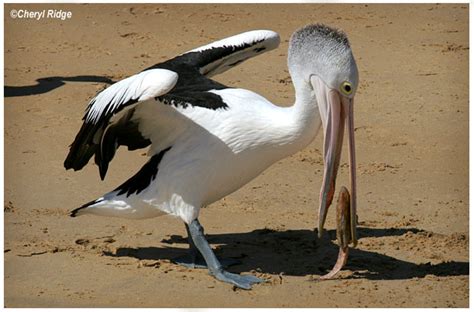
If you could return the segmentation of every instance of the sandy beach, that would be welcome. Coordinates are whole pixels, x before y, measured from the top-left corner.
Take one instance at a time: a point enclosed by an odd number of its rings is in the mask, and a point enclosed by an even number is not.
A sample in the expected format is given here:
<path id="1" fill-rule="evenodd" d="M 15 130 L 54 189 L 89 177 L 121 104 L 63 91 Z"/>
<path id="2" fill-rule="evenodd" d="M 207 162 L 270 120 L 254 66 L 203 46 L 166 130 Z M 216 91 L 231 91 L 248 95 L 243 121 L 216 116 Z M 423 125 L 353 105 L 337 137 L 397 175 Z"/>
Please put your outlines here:
<path id="1" fill-rule="evenodd" d="M 467 4 L 245 4 L 118 4 L 6 4 L 5 9 L 5 68 L 4 282 L 4 303 L 7 308 L 20 307 L 468 307 L 469 303 L 469 118 L 469 9 Z M 322 132 L 306 149 L 278 162 L 240 190 L 201 210 L 200 219 L 218 256 L 239 258 L 243 264 L 231 267 L 229 271 L 269 278 L 269 283 L 254 286 L 251 291 L 237 290 L 211 277 L 206 270 L 192 270 L 175 265 L 169 260 L 187 252 L 186 231 L 181 220 L 168 216 L 139 221 L 89 216 L 70 218 L 67 212 L 113 189 L 134 174 L 146 161 L 145 150 L 130 152 L 122 147 L 111 163 L 106 180 L 101 182 L 97 168 L 92 162 L 79 172 L 67 171 L 62 167 L 69 147 L 81 125 L 86 104 L 103 87 L 181 53 L 225 37 L 253 29 L 270 29 L 281 34 L 281 47 L 214 78 L 224 84 L 253 90 L 280 106 L 288 106 L 294 103 L 294 91 L 287 67 L 288 39 L 296 29 L 318 21 L 346 31 L 359 68 L 360 84 L 355 100 L 355 115 L 358 183 L 359 245 L 351 251 L 348 263 L 335 280 L 317 282 L 313 279 L 328 272 L 336 260 L 338 249 L 335 231 L 335 210 L 331 207 L 327 221 L 328 234 L 321 240 L 316 239 L 317 212 L 322 176 Z M 69 18 L 12 18 L 11 10 L 42 11 L 53 9 L 72 13 Z M 348 184 L 347 146 L 344 146 L 337 187 Z"/>

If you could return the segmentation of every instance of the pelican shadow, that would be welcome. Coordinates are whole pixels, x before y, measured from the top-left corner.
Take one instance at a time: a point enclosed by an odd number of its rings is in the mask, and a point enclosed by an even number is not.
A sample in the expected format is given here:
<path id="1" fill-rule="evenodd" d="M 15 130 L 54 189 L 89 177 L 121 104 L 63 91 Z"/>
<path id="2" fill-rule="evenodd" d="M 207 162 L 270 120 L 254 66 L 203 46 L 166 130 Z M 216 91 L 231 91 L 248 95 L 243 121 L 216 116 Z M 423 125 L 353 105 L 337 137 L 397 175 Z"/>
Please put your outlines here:
<path id="1" fill-rule="evenodd" d="M 295 230 L 277 231 L 266 229 L 261 229 L 246 233 L 211 234 L 206 236 L 211 244 L 216 244 L 215 252 L 218 257 L 245 259 L 242 264 L 232 267 L 231 271 L 238 273 L 245 272 L 255 269 L 264 273 L 277 274 L 283 273 L 292 276 L 320 275 L 326 273 L 335 263 L 338 253 L 338 246 L 331 241 L 335 239 L 335 230 L 329 231 L 322 240 L 318 241 L 315 232 L 310 230 Z M 350 278 L 364 278 L 372 280 L 395 280 L 417 278 L 421 278 L 427 275 L 441 276 L 452 276 L 469 275 L 469 262 L 450 261 L 437 264 L 426 263 L 418 264 L 409 262 L 375 252 L 358 249 L 351 249 L 349 259 L 345 268 L 354 272 Z M 114 257 L 131 257 L 143 260 L 173 259 L 187 252 L 187 248 L 169 247 L 142 247 L 138 248 L 118 248 L 115 253 L 108 252 L 103 255 Z M 363 227 L 358 229 L 360 237 L 400 236 L 410 231 L 416 233 L 422 231 L 414 228 L 402 229 L 376 229 Z M 162 240 L 162 243 L 171 244 L 186 244 L 186 238 L 178 235 L 173 235 L 168 239 Z"/>
<path id="2" fill-rule="evenodd" d="M 37 84 L 33 85 L 23 86 L 4 86 L 4 97 L 16 97 L 34 95 L 43 94 L 53 90 L 62 86 L 66 84 L 66 82 L 95 82 L 100 83 L 113 84 L 115 81 L 106 76 L 84 75 L 78 76 L 72 76 L 68 77 L 58 76 L 48 77 L 36 79 Z"/>

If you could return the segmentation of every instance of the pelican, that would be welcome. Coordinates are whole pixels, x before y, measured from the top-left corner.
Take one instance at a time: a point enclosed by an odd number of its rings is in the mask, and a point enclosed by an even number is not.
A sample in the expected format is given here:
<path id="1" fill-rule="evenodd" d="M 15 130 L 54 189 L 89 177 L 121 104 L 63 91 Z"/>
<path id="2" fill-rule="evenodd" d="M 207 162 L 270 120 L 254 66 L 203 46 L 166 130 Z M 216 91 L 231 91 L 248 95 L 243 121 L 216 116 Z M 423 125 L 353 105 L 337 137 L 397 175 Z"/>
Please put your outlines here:
<path id="1" fill-rule="evenodd" d="M 81 170 L 93 155 L 102 180 L 105 176 L 109 164 L 118 148 L 123 145 L 132 150 L 148 147 L 149 160 L 136 174 L 112 191 L 72 211 L 70 215 L 74 217 L 88 214 L 136 219 L 149 218 L 169 213 L 185 222 L 189 244 L 189 257 L 180 263 L 195 268 L 203 258 L 211 276 L 242 289 L 251 289 L 252 285 L 265 281 L 257 277 L 231 273 L 225 270 L 223 264 L 215 255 L 205 237 L 203 228 L 198 219 L 200 209 L 239 189 L 277 161 L 293 154 L 307 146 L 315 138 L 322 124 L 324 133 L 324 174 L 320 193 L 318 235 L 322 233 L 328 209 L 334 196 L 335 184 L 340 158 L 345 125 L 348 130 L 351 185 L 351 205 L 355 212 L 355 150 L 353 113 L 354 97 L 358 84 L 358 70 L 346 34 L 340 30 L 320 24 L 311 24 L 298 30 L 291 36 L 288 54 L 288 65 L 295 91 L 296 98 L 293 106 L 287 107 L 276 106 L 260 95 L 248 90 L 224 85 L 210 78 L 249 59 L 278 47 L 280 40 L 278 33 L 267 30 L 249 31 L 214 42 L 155 65 L 110 86 L 96 95 L 87 106 L 82 126 L 70 147 L 69 153 L 64 163 L 66 169 Z"/>

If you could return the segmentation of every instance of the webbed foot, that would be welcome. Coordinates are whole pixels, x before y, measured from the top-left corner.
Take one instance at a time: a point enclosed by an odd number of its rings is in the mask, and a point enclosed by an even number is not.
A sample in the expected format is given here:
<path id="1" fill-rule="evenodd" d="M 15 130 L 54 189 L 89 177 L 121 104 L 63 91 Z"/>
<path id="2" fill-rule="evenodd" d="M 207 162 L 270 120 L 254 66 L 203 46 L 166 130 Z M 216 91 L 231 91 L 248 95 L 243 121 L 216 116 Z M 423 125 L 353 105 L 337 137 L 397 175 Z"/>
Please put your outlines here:
<path id="1" fill-rule="evenodd" d="M 266 280 L 250 275 L 240 275 L 228 272 L 223 269 L 222 265 L 215 255 L 206 239 L 205 238 L 203 229 L 198 220 L 194 219 L 187 227 L 189 236 L 193 239 L 190 243 L 191 248 L 195 247 L 205 260 L 210 274 L 219 280 L 233 285 L 239 288 L 248 290 L 251 289 L 253 284 L 264 282 Z M 193 256 L 192 252 L 190 256 Z"/>
<path id="2" fill-rule="evenodd" d="M 214 274 L 213 274 L 218 280 L 229 283 L 239 288 L 248 290 L 251 289 L 253 284 L 259 283 L 266 282 L 266 280 L 250 275 L 241 275 L 232 273 L 222 270 L 218 272 Z"/>

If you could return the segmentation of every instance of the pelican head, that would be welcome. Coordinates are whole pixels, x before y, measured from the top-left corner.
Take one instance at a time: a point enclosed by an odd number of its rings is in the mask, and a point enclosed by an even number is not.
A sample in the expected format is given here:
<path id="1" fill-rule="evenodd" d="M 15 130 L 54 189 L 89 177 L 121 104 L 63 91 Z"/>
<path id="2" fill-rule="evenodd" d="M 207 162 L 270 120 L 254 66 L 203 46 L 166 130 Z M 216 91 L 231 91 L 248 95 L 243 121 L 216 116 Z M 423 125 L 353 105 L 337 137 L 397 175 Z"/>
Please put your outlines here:
<path id="1" fill-rule="evenodd" d="M 348 129 L 351 185 L 351 207 L 352 213 L 351 220 L 353 232 L 355 228 L 356 194 L 355 171 L 355 150 L 353 112 L 354 98 L 358 85 L 358 70 L 346 35 L 341 31 L 319 24 L 305 26 L 294 33 L 291 38 L 289 47 L 288 62 L 290 73 L 295 81 L 295 86 L 308 87 L 311 91 L 311 100 L 318 106 L 324 133 L 324 175 L 320 195 L 318 236 L 321 236 L 323 230 L 328 208 L 334 196 L 336 178 L 340 159 L 345 123 Z"/>

